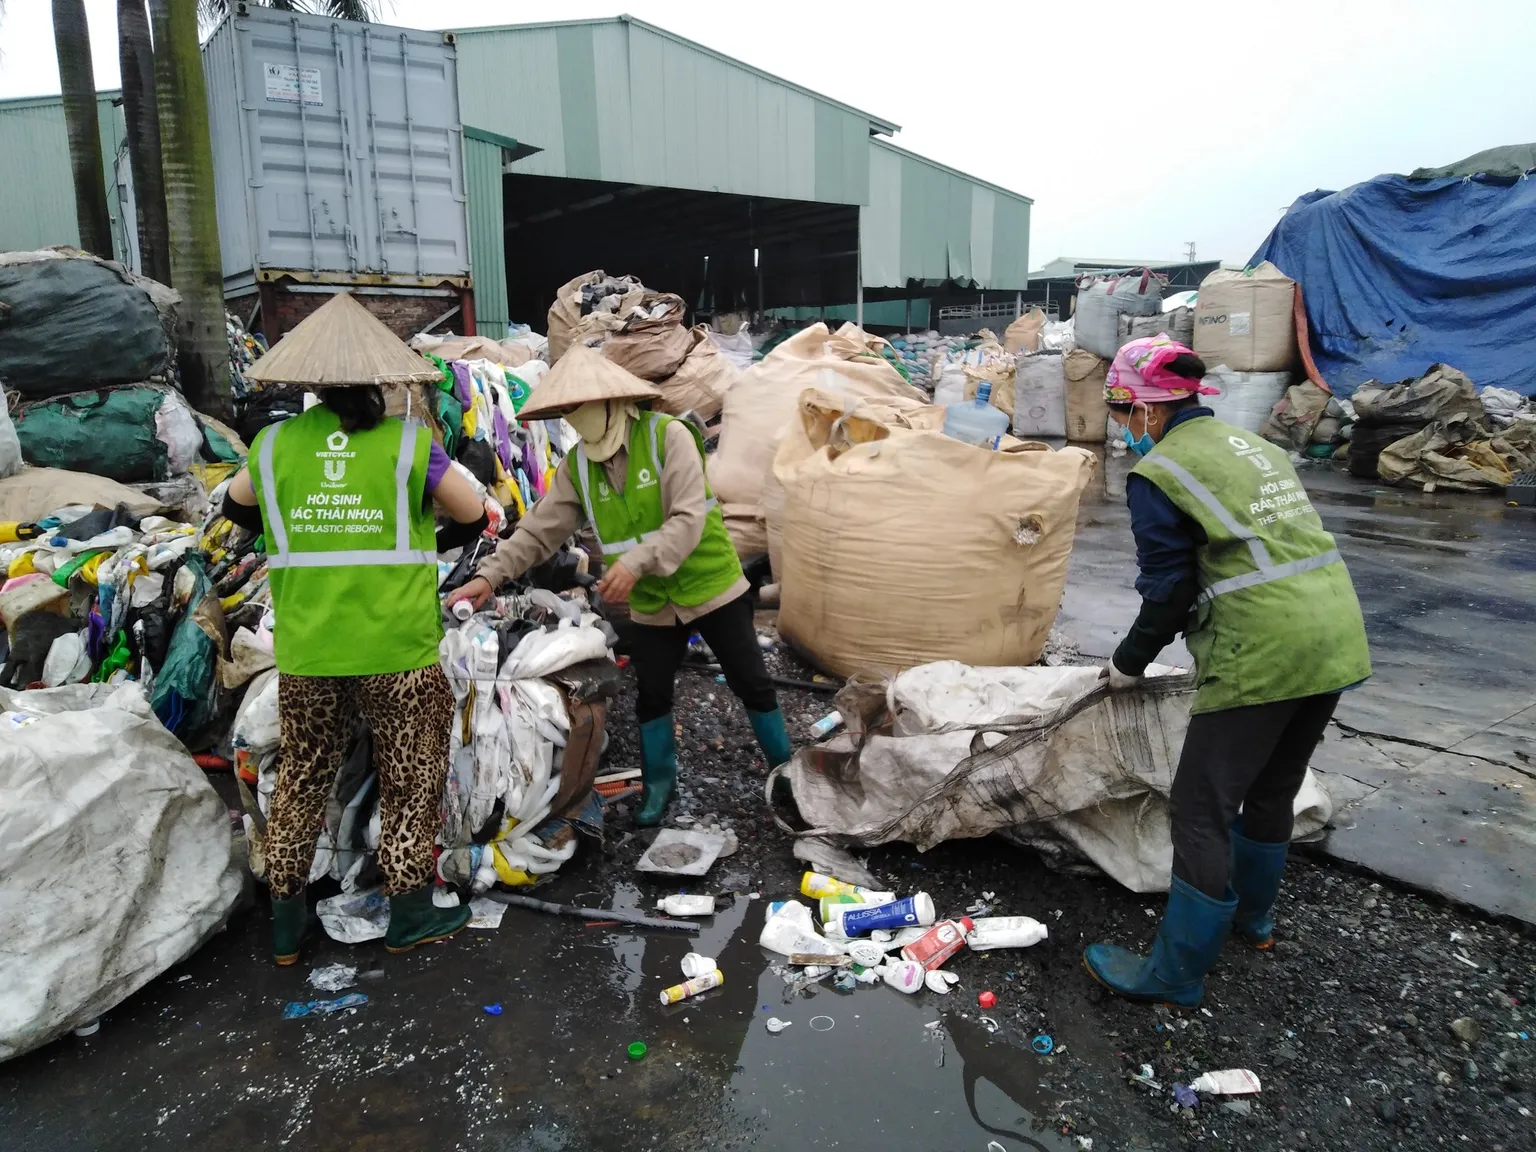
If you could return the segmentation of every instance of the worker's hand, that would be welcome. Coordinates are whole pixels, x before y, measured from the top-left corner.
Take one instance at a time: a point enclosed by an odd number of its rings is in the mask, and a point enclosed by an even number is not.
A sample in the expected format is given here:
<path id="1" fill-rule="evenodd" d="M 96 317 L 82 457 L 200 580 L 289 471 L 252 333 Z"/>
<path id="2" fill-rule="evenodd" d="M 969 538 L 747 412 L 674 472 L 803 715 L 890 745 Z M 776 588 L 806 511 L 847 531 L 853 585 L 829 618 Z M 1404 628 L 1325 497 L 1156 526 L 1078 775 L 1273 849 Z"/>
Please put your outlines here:
<path id="1" fill-rule="evenodd" d="M 605 573 L 597 585 L 597 592 L 604 600 L 618 603 L 627 602 L 638 578 L 620 561 L 616 561 Z"/>
<path id="2" fill-rule="evenodd" d="M 1107 679 L 1109 688 L 1115 692 L 1122 692 L 1136 688 L 1141 682 L 1142 676 L 1138 675 L 1134 676 L 1120 672 L 1114 663 L 1113 659 L 1109 659 L 1105 664 L 1100 673 L 1100 679 Z"/>
<path id="3" fill-rule="evenodd" d="M 494 590 L 488 580 L 477 576 L 447 595 L 443 604 L 450 609 L 455 602 L 468 599 L 476 610 L 482 609 L 492 596 Z"/>

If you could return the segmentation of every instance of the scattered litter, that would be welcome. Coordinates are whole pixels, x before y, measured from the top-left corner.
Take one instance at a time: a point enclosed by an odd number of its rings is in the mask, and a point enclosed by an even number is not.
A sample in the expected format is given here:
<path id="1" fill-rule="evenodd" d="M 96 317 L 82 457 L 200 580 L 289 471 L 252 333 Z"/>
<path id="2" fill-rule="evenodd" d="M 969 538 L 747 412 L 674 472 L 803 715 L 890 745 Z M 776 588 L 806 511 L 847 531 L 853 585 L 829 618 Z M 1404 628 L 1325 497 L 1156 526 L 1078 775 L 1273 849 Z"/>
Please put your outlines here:
<path id="1" fill-rule="evenodd" d="M 1252 1103 L 1245 1099 L 1235 1099 L 1222 1102 L 1220 1106 L 1225 1111 L 1242 1116 L 1248 1116 L 1252 1114 Z"/>
<path id="2" fill-rule="evenodd" d="M 850 972 L 844 971 L 837 976 L 833 982 L 833 987 L 840 991 L 851 992 L 856 989 L 858 982 L 854 975 Z"/>
<path id="3" fill-rule="evenodd" d="M 906 994 L 913 994 L 924 985 L 926 971 L 921 964 L 907 959 L 889 962 L 882 970 L 882 978 L 886 984 Z"/>
<path id="4" fill-rule="evenodd" d="M 925 987 L 930 991 L 940 995 L 947 995 L 952 987 L 951 981 L 945 977 L 953 975 L 937 971 L 928 971 L 924 978 Z"/>
<path id="5" fill-rule="evenodd" d="M 1196 1092 L 1186 1085 L 1178 1084 L 1173 1087 L 1172 1093 L 1177 1103 L 1183 1108 L 1193 1108 L 1199 1105 L 1199 1098 Z"/>
<path id="6" fill-rule="evenodd" d="M 321 900 L 316 905 L 316 912 L 327 935 L 337 943 L 356 944 L 383 937 L 387 931 L 389 919 L 389 902 L 380 888 L 373 890 L 348 894 L 344 893 Z"/>
<path id="7" fill-rule="evenodd" d="M 835 1021 L 831 1016 L 823 1015 L 818 1015 L 811 1018 L 807 1025 L 814 1031 L 819 1032 L 824 1032 L 831 1031 L 835 1026 Z"/>
<path id="8" fill-rule="evenodd" d="M 989 1016 L 979 1016 L 978 1019 L 981 1024 L 986 1027 L 989 1033 L 996 1033 L 999 1028 L 997 1021 Z"/>
<path id="9" fill-rule="evenodd" d="M 488 1004 L 483 1006 L 482 1011 L 489 1016 L 498 1016 L 502 1014 L 503 1010 L 502 1005 L 499 1003 Z"/>
<path id="10" fill-rule="evenodd" d="M 550 914 L 571 916 L 608 923 L 620 923 L 643 927 L 678 930 L 691 932 L 699 930 L 699 926 L 689 921 L 650 918 L 639 912 L 621 909 L 599 909 L 548 902 L 513 893 L 496 890 L 486 894 L 486 899 Z"/>
<path id="11" fill-rule="evenodd" d="M 707 894 L 677 894 L 667 896 L 658 901 L 656 906 L 659 911 L 674 916 L 696 917 L 713 915 L 716 910 L 715 897 Z"/>
<path id="12" fill-rule="evenodd" d="M 182 974 L 175 979 L 177 983 L 183 982 L 191 980 L 192 976 L 189 974 Z"/>
<path id="13" fill-rule="evenodd" d="M 809 731 L 810 738 L 815 741 L 824 740 L 843 725 L 843 718 L 839 712 L 834 710 L 812 724 Z"/>
<path id="14" fill-rule="evenodd" d="M 976 919 L 966 933 L 965 942 L 972 950 L 983 951 L 998 948 L 1030 947 L 1048 938 L 1049 932 L 1045 925 L 1029 917 L 1021 916 L 985 917 Z"/>
<path id="15" fill-rule="evenodd" d="M 469 904 L 472 914 L 468 927 L 474 930 L 494 930 L 500 927 L 507 906 L 481 896 L 471 900 Z"/>
<path id="16" fill-rule="evenodd" d="M 1153 1069 L 1151 1065 L 1145 1063 L 1140 1066 L 1138 1073 L 1131 1077 L 1131 1082 L 1140 1087 L 1155 1091 L 1161 1091 L 1162 1086 L 1155 1078 Z"/>
<path id="17" fill-rule="evenodd" d="M 1452 953 L 1452 957 L 1459 962 L 1476 970 L 1480 970 L 1480 966 L 1469 958 L 1459 953 Z"/>
<path id="18" fill-rule="evenodd" d="M 723 974 L 718 968 L 704 975 L 690 979 L 681 984 L 667 988 L 660 993 L 660 1002 L 664 1005 L 669 1005 L 723 985 Z"/>
<path id="19" fill-rule="evenodd" d="M 966 935 L 975 928 L 974 922 L 967 917 L 962 917 L 959 921 L 947 920 L 935 924 L 919 939 L 901 949 L 901 956 L 906 959 L 917 961 L 930 970 L 937 969 L 966 946 Z"/>
<path id="20" fill-rule="evenodd" d="M 704 976 L 718 968 L 717 961 L 713 958 L 707 957 L 697 953 L 691 952 L 682 957 L 681 968 L 684 978 L 693 979 Z"/>
<path id="21" fill-rule="evenodd" d="M 1229 1069 L 1204 1073 L 1190 1083 L 1190 1087 L 1199 1093 L 1217 1095 L 1241 1095 L 1261 1092 L 1260 1080 L 1253 1072 L 1246 1069 Z"/>
<path id="22" fill-rule="evenodd" d="M 327 1015 L 366 1004 L 369 998 L 366 994 L 352 993 L 336 999 L 307 1002 L 289 1002 L 282 1011 L 282 1019 L 293 1019 L 313 1015 Z"/>
<path id="23" fill-rule="evenodd" d="M 96 1034 L 100 1031 L 100 1020 L 98 1019 L 74 1029 L 74 1035 L 78 1037 L 84 1038 L 92 1036 Z"/>
<path id="24" fill-rule="evenodd" d="M 707 872 L 726 846 L 726 837 L 722 835 L 679 829 L 662 829 L 636 865 L 638 871 L 694 876 L 702 876 Z"/>
<path id="25" fill-rule="evenodd" d="M 995 1141 L 989 1141 L 987 1148 L 987 1152 L 1008 1152 L 1002 1145 Z"/>
<path id="26" fill-rule="evenodd" d="M 627 1054 L 629 1059 L 635 1061 L 643 1059 L 647 1052 L 647 1047 L 645 1043 L 641 1041 L 634 1041 L 629 1044 L 627 1048 Z"/>
<path id="27" fill-rule="evenodd" d="M 792 1025 L 792 1021 L 786 1021 L 776 1017 L 770 1017 L 765 1022 L 765 1026 L 768 1032 L 772 1034 L 777 1034 Z"/>
<path id="28" fill-rule="evenodd" d="M 989 1009 L 994 1008 L 997 1004 L 997 997 L 992 991 L 987 990 L 980 993 L 977 998 L 978 1006 L 984 1009 Z"/>
<path id="29" fill-rule="evenodd" d="M 1034 1037 L 1031 1043 L 1031 1047 L 1037 1054 L 1044 1055 L 1049 1055 L 1055 1050 L 1055 1044 L 1053 1038 L 1046 1034 L 1041 1034 Z"/>
<path id="30" fill-rule="evenodd" d="M 872 941 L 866 941 L 860 940 L 849 943 L 847 950 L 850 957 L 855 963 L 868 967 L 874 967 L 884 962 L 885 950 L 882 946 Z"/>
<path id="31" fill-rule="evenodd" d="M 308 976 L 308 984 L 318 992 L 333 993 L 342 991 L 355 985 L 357 981 L 357 967 L 337 963 L 312 970 Z"/>

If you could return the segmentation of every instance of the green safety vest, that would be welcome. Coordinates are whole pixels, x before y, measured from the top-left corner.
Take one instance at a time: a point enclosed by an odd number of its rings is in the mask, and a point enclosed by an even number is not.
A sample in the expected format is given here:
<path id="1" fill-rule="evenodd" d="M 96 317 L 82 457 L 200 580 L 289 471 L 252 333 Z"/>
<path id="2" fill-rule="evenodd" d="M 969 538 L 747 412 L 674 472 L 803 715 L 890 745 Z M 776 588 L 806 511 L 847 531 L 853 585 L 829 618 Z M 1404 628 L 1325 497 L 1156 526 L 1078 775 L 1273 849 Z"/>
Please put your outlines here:
<path id="1" fill-rule="evenodd" d="M 589 460 L 583 444 L 568 458 L 569 474 L 598 540 L 606 565 L 610 565 L 662 527 L 665 518 L 660 485 L 660 468 L 664 461 L 659 438 L 673 418 L 645 411 L 634 423 L 629 444 L 626 482 L 622 493 L 614 491 L 600 465 Z M 629 598 L 633 611 L 643 614 L 656 614 L 669 603 L 688 607 L 700 605 L 723 594 L 744 575 L 737 554 L 706 480 L 707 512 L 701 541 L 677 571 L 668 576 L 649 575 L 637 580 Z M 685 421 L 702 458 L 705 452 L 699 432 Z"/>
<path id="2" fill-rule="evenodd" d="M 1154 484 L 1203 528 L 1208 542 L 1198 549 L 1199 596 L 1185 637 L 1197 669 L 1197 692 L 1192 712 L 1207 712 L 1337 691 L 1369 677 L 1371 670 L 1362 614 L 1351 579 L 1333 538 L 1324 528 L 1284 450 L 1255 435 L 1207 416 L 1178 423 L 1132 471 Z"/>
<path id="3" fill-rule="evenodd" d="M 280 672 L 309 676 L 355 676 L 415 670 L 437 662 L 442 631 L 433 518 L 424 497 L 431 438 L 418 421 L 389 418 L 367 431 L 342 432 L 338 416 L 321 404 L 290 420 L 262 429 L 251 448 L 252 476 L 264 521 L 274 613 L 274 656 Z"/>

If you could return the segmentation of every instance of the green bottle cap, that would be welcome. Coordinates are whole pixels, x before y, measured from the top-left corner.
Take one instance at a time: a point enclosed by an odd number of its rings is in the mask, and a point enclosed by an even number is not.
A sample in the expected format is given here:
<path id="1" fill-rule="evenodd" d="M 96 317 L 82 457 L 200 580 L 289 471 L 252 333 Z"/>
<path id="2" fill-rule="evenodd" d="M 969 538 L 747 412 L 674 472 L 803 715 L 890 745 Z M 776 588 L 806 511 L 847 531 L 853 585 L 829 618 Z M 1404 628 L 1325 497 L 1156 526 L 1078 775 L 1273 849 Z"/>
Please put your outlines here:
<path id="1" fill-rule="evenodd" d="M 647 1047 L 645 1043 L 640 1041 L 630 1042 L 627 1049 L 628 1055 L 631 1060 L 640 1060 L 644 1058 L 647 1052 Z"/>

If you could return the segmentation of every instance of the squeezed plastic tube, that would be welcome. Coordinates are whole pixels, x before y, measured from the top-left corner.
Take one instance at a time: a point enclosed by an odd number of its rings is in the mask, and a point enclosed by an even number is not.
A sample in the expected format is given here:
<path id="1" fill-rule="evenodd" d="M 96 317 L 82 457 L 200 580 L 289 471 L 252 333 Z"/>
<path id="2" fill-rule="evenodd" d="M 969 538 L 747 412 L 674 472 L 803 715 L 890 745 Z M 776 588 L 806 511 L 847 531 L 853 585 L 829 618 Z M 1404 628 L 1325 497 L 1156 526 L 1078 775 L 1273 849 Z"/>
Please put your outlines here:
<path id="1" fill-rule="evenodd" d="M 716 968 L 713 972 L 688 980 L 684 983 L 667 988 L 660 993 L 660 1002 L 664 1005 L 674 1004 L 690 997 L 723 985 L 723 973 Z"/>
<path id="2" fill-rule="evenodd" d="M 1259 1093 L 1261 1089 L 1259 1078 L 1252 1071 L 1245 1069 L 1229 1069 L 1203 1073 L 1189 1084 L 1198 1093 L 1212 1095 L 1242 1095 Z"/>

